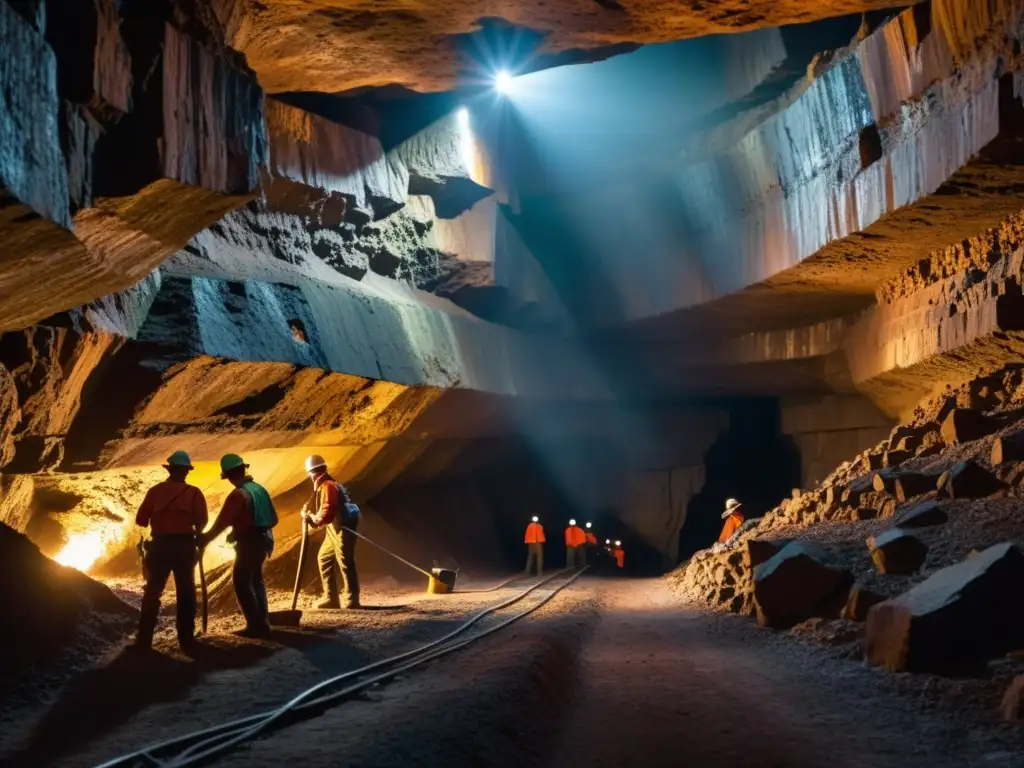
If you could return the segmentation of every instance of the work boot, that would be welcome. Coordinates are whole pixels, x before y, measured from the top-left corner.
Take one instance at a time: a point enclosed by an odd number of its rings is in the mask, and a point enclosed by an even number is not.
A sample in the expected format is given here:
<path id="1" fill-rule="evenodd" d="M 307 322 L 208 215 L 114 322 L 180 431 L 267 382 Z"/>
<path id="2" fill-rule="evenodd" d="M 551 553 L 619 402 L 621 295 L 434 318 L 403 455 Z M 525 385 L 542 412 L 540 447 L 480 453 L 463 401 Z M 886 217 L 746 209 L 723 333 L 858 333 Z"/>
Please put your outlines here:
<path id="1" fill-rule="evenodd" d="M 234 633 L 238 636 L 246 638 L 265 638 L 270 636 L 272 630 L 268 627 L 247 627 Z"/>
<path id="2" fill-rule="evenodd" d="M 330 596 L 317 603 L 315 607 L 319 610 L 338 609 L 341 607 L 339 598 L 337 596 L 331 597 Z"/>
<path id="3" fill-rule="evenodd" d="M 357 600 L 351 600 L 346 603 L 345 608 L 348 609 L 360 609 L 362 604 Z"/>

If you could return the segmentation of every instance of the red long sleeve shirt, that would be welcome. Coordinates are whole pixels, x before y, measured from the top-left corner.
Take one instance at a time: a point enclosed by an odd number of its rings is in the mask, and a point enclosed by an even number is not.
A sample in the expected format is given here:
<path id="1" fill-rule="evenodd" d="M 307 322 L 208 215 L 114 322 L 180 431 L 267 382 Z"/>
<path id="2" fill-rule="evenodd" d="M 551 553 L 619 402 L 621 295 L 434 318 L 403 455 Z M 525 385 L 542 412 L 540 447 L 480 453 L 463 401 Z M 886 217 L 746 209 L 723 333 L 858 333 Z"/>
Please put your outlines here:
<path id="1" fill-rule="evenodd" d="M 316 478 L 314 485 L 314 490 L 316 494 L 316 508 L 310 521 L 314 528 L 322 527 L 335 519 L 343 503 L 338 485 L 328 474 L 324 473 Z"/>
<path id="2" fill-rule="evenodd" d="M 137 513 L 135 521 L 139 527 L 151 527 L 153 534 L 161 535 L 170 534 L 189 534 L 204 529 L 208 521 L 208 512 L 207 503 L 201 489 L 186 483 L 167 480 L 152 487 L 147 493 Z"/>

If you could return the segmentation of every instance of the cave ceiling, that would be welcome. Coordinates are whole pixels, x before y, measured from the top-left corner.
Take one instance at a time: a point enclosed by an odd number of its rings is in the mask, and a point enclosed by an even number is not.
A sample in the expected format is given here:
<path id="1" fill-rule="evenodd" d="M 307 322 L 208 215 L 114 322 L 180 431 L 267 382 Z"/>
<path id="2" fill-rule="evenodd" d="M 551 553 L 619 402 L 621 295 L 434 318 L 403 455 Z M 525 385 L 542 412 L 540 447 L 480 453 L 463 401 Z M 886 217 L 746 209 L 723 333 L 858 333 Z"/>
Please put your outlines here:
<path id="1" fill-rule="evenodd" d="M 675 0 L 316 0 L 211 0 L 229 43 L 244 53 L 267 92 L 312 91 L 334 93 L 395 84 L 423 92 L 447 90 L 479 81 L 488 68 L 534 69 L 565 62 L 601 58 L 631 44 L 653 43 L 807 22 L 837 16 L 907 5 L 889 0 L 707 0 L 697 3 Z"/>

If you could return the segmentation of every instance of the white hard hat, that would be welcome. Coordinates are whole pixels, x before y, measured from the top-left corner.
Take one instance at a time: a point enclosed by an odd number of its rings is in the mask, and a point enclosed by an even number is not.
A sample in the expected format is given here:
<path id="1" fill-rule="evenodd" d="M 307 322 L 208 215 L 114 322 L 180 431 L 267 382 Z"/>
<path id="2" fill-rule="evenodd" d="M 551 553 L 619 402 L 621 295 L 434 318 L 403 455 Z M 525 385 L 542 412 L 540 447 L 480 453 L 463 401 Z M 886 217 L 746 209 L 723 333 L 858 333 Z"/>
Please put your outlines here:
<path id="1" fill-rule="evenodd" d="M 733 498 L 726 499 L 725 509 L 722 515 L 723 520 L 738 509 L 742 507 L 742 504 L 737 500 Z"/>
<path id="2" fill-rule="evenodd" d="M 587 521 L 586 526 L 588 529 L 592 527 L 592 523 Z"/>
<path id="3" fill-rule="evenodd" d="M 615 546 L 621 546 L 621 542 L 620 540 L 616 540 L 615 544 L 617 545 Z"/>
<path id="4" fill-rule="evenodd" d="M 606 539 L 606 544 L 610 545 L 611 544 L 611 540 L 610 539 Z"/>
<path id="5" fill-rule="evenodd" d="M 576 524 L 576 523 L 575 519 L 570 519 L 569 524 L 571 526 L 575 526 Z"/>
<path id="6" fill-rule="evenodd" d="M 323 457 L 316 454 L 314 454 L 307 457 L 305 461 L 305 471 L 309 473 L 319 469 L 326 469 L 326 463 Z"/>
<path id="7" fill-rule="evenodd" d="M 537 516 L 533 516 L 532 518 L 532 522 L 539 522 L 539 518 Z"/>

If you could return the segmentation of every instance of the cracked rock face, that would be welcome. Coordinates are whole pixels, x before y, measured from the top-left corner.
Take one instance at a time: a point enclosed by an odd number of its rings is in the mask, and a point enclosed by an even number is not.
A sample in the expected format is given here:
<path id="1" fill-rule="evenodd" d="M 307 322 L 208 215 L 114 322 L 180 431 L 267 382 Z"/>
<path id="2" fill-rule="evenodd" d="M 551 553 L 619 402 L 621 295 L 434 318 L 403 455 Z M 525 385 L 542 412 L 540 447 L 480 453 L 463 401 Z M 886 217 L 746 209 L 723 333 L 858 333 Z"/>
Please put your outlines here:
<path id="1" fill-rule="evenodd" d="M 261 83 L 269 92 L 306 91 L 312 81 L 323 92 L 339 92 L 359 87 L 398 84 L 420 91 L 438 91 L 487 78 L 492 74 L 466 60 L 465 52 L 481 50 L 493 60 L 498 51 L 487 51 L 487 33 L 508 25 L 524 28 L 521 36 L 531 40 L 540 62 L 575 49 L 578 61 L 617 44 L 653 43 L 788 24 L 896 6 L 892 0 L 837 0 L 773 2 L 766 0 L 710 0 L 704 3 L 681 4 L 676 0 L 526 0 L 453 3 L 442 0 L 422 0 L 409 7 L 368 5 L 360 0 L 266 0 L 246 5 L 228 0 L 211 0 L 230 45 L 243 52 L 259 75 Z"/>

